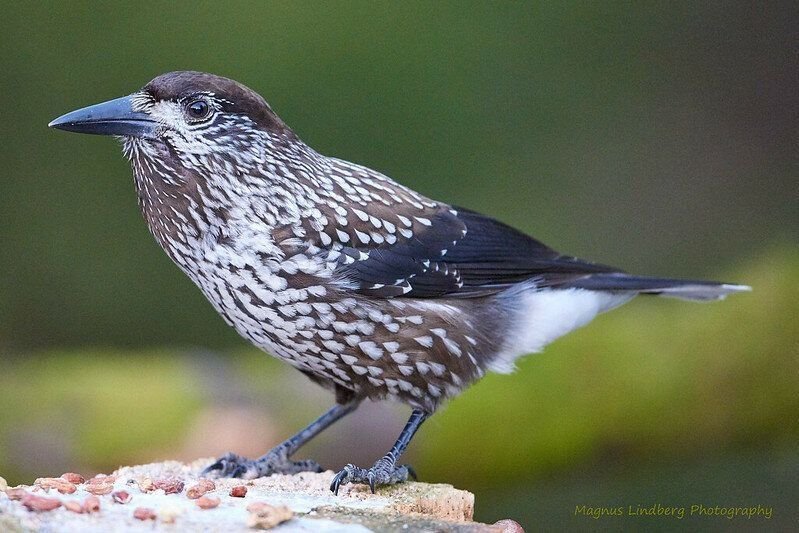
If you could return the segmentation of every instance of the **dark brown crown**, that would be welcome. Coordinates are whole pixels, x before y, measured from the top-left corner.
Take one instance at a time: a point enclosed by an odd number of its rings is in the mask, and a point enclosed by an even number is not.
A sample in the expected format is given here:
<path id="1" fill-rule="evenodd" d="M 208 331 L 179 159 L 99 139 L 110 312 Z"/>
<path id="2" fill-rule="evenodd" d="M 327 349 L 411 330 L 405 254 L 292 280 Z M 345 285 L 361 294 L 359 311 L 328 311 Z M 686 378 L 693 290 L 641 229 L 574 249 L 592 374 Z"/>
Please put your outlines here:
<path id="1" fill-rule="evenodd" d="M 242 84 L 231 79 L 211 74 L 193 71 L 175 71 L 160 75 L 149 82 L 142 90 L 157 100 L 169 100 L 178 101 L 199 93 L 212 93 L 220 100 L 225 111 L 245 115 L 265 130 L 280 132 L 291 132 L 285 124 L 273 111 L 261 95 Z"/>

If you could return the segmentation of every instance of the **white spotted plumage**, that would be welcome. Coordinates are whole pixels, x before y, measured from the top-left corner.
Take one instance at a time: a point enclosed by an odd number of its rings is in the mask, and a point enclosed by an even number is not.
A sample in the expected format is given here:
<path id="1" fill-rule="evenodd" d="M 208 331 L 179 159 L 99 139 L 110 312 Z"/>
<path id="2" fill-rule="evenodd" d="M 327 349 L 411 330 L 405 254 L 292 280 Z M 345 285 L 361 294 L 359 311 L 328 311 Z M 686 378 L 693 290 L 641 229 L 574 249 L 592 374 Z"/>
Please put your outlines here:
<path id="1" fill-rule="evenodd" d="M 296 137 L 258 95 L 228 79 L 199 74 L 213 90 L 192 88 L 197 73 L 174 73 L 158 86 L 159 77 L 132 98 L 135 111 L 148 114 L 158 125 L 156 137 L 123 137 L 123 151 L 132 164 L 140 206 L 152 232 L 163 249 L 196 284 L 226 321 L 254 344 L 330 386 L 341 387 L 361 397 L 394 398 L 430 412 L 446 398 L 456 394 L 489 370 L 508 371 L 517 357 L 532 352 L 637 293 L 637 289 L 598 291 L 556 286 L 598 272 L 612 285 L 618 271 L 568 258 L 491 219 L 435 202 L 371 169 L 317 153 Z M 682 292 L 666 287 L 658 290 L 684 297 L 714 297 L 733 290 L 702 285 Z M 209 106 L 206 118 L 189 119 L 184 111 L 185 100 L 201 98 Z"/>

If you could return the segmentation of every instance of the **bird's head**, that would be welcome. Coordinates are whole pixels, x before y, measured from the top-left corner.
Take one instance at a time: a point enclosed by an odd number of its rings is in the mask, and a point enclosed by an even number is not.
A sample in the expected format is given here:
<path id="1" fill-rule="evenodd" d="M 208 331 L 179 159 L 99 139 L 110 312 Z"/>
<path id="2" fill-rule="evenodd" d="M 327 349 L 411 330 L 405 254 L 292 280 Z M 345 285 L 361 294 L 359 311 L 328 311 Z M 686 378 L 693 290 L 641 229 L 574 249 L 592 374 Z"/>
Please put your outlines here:
<path id="1" fill-rule="evenodd" d="M 130 149 L 144 145 L 156 151 L 178 158 L 183 165 L 189 167 L 196 166 L 199 160 L 237 160 L 245 164 L 248 157 L 262 160 L 269 139 L 293 138 L 293 134 L 258 93 L 235 81 L 211 74 L 188 71 L 177 71 L 158 76 L 133 94 L 70 112 L 52 121 L 48 126 L 72 132 L 117 136 L 122 138 L 128 155 L 137 151 Z"/>

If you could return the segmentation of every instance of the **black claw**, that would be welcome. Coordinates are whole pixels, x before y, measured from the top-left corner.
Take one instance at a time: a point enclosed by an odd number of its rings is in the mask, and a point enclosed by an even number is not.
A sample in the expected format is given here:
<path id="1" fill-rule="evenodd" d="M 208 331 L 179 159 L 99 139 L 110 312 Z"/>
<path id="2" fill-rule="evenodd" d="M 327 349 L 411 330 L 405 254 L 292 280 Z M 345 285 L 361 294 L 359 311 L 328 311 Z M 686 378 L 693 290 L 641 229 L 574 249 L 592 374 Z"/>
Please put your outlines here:
<path id="1" fill-rule="evenodd" d="M 407 470 L 409 477 L 411 477 L 414 481 L 418 481 L 418 477 L 414 469 L 409 465 L 404 465 L 404 466 Z"/>
<path id="2" fill-rule="evenodd" d="M 342 470 L 334 476 L 330 488 L 330 489 L 337 497 L 339 488 L 343 480 L 346 475 L 346 471 Z"/>
<path id="3" fill-rule="evenodd" d="M 374 475 L 371 471 L 368 476 L 368 483 L 372 494 L 375 494 L 375 477 Z"/>
<path id="4" fill-rule="evenodd" d="M 221 461 L 217 461 L 204 469 L 203 469 L 201 473 L 201 477 L 207 476 L 209 474 L 217 470 L 222 470 L 223 468 L 222 463 Z"/>

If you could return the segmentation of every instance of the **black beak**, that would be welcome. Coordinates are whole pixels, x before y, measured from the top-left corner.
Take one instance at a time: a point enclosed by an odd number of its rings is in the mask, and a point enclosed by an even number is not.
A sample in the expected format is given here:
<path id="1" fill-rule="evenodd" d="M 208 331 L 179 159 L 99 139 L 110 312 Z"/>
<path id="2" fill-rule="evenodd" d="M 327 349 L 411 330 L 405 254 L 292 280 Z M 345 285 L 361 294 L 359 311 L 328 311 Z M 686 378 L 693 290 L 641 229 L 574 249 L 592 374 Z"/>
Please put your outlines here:
<path id="1" fill-rule="evenodd" d="M 158 126 L 157 122 L 151 119 L 147 113 L 134 111 L 132 105 L 133 96 L 126 96 L 80 109 L 66 114 L 52 121 L 47 125 L 50 127 L 78 133 L 138 137 L 153 137 Z"/>

